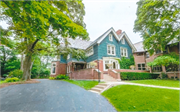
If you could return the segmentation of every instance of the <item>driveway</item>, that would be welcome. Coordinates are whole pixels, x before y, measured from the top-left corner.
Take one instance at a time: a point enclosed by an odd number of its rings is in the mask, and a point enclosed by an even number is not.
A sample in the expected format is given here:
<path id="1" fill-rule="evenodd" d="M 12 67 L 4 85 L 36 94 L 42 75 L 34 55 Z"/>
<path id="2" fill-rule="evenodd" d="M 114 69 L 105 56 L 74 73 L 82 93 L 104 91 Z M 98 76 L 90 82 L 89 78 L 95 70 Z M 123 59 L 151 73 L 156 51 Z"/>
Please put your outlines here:
<path id="1" fill-rule="evenodd" d="M 63 81 L 53 80 L 43 79 L 38 80 L 42 83 L 30 84 L 24 84 L 14 85 L 0 89 L 0 110 L 1 112 L 6 111 L 37 111 L 35 112 L 44 111 L 55 112 L 53 111 L 62 112 L 117 112 L 114 108 L 103 96 L 87 91 L 80 87 L 70 83 Z"/>

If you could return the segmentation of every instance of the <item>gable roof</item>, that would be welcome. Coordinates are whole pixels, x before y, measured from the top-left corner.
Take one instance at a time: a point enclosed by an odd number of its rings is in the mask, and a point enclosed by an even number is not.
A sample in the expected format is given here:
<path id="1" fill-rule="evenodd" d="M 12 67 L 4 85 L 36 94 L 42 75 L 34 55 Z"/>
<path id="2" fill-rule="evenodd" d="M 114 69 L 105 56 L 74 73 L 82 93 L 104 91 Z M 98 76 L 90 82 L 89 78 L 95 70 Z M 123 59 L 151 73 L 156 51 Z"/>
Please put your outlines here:
<path id="1" fill-rule="evenodd" d="M 135 52 L 143 52 L 148 51 L 144 49 L 143 41 L 141 41 L 134 44 L 135 48 L 136 46 L 137 51 Z M 171 40 L 167 45 L 173 44 L 178 42 L 179 41 L 175 38 L 176 39 Z"/>
<path id="2" fill-rule="evenodd" d="M 133 50 L 134 51 L 136 51 L 136 49 L 125 32 L 123 32 L 119 35 L 118 36 L 113 27 L 110 28 L 110 29 L 109 29 L 95 40 L 93 41 L 89 41 L 78 39 L 74 39 L 68 38 L 68 42 L 70 43 L 69 47 L 75 48 L 77 49 L 81 49 L 85 50 L 91 47 L 96 44 L 100 44 L 109 33 L 112 32 L 117 41 L 121 41 L 121 40 L 124 36 L 130 46 Z"/>
<path id="3" fill-rule="evenodd" d="M 136 46 L 137 51 L 135 52 L 145 52 L 147 50 L 144 50 L 143 45 L 143 41 L 141 41 L 134 44 L 135 48 Z"/>
<path id="4" fill-rule="evenodd" d="M 107 35 L 111 32 L 112 32 L 117 41 L 121 41 L 121 40 L 124 36 L 130 46 L 133 50 L 134 51 L 136 51 L 136 48 L 134 46 L 125 32 L 123 32 L 119 35 L 118 36 L 113 27 L 110 28 L 110 29 L 109 29 L 103 34 L 94 41 L 88 46 L 88 48 L 96 44 L 100 44 L 104 39 L 104 37 L 105 39 Z"/>

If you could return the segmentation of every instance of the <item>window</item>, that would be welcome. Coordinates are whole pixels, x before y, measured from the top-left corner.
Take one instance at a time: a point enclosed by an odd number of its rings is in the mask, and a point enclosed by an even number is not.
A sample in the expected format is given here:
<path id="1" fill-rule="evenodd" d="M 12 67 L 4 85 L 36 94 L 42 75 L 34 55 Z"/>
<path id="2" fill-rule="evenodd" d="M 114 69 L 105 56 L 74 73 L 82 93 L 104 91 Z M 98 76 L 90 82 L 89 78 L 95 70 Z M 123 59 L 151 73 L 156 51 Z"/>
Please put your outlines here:
<path id="1" fill-rule="evenodd" d="M 153 72 L 161 72 L 162 71 L 162 67 L 160 66 L 154 66 L 153 68 Z"/>
<path id="2" fill-rule="evenodd" d="M 93 47 L 92 47 L 86 51 L 86 55 L 89 56 L 94 54 Z"/>
<path id="3" fill-rule="evenodd" d="M 144 63 L 142 64 L 138 64 L 138 70 L 146 70 L 145 64 Z"/>
<path id="4" fill-rule="evenodd" d="M 54 63 L 52 64 L 51 73 L 54 74 L 56 73 L 56 64 Z"/>
<path id="5" fill-rule="evenodd" d="M 109 69 L 109 61 L 105 61 L 105 69 Z"/>
<path id="6" fill-rule="evenodd" d="M 87 68 L 91 68 L 90 63 L 87 63 L 86 69 Z"/>
<path id="7" fill-rule="evenodd" d="M 67 69 L 67 73 L 70 73 L 71 71 L 71 66 L 68 66 Z"/>
<path id="8" fill-rule="evenodd" d="M 156 50 L 156 54 L 162 53 L 161 52 L 161 50 Z"/>
<path id="9" fill-rule="evenodd" d="M 113 41 L 113 37 L 112 34 L 109 34 L 109 41 Z"/>
<path id="10" fill-rule="evenodd" d="M 70 59 L 70 54 L 68 54 L 67 59 Z"/>
<path id="11" fill-rule="evenodd" d="M 126 39 L 122 38 L 121 43 L 124 44 L 125 44 L 125 40 Z"/>
<path id="12" fill-rule="evenodd" d="M 121 48 L 123 47 L 120 48 L 121 56 L 128 57 L 128 52 L 126 48 Z"/>
<path id="13" fill-rule="evenodd" d="M 110 55 L 115 55 L 116 54 L 115 50 L 115 46 L 113 45 L 108 45 L 107 48 L 107 54 Z"/>
<path id="14" fill-rule="evenodd" d="M 142 51 L 141 53 L 137 53 L 137 56 L 142 56 L 143 55 Z"/>
<path id="15" fill-rule="evenodd" d="M 146 58 L 149 58 L 149 54 L 150 53 L 146 52 Z"/>

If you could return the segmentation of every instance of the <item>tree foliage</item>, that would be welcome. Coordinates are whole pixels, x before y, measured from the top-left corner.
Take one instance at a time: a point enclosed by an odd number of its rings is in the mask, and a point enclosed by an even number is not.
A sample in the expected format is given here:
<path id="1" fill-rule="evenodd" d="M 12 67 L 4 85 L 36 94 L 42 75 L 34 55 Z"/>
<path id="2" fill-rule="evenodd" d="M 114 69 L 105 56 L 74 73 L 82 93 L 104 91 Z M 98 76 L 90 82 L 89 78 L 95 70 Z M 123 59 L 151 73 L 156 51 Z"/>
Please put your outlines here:
<path id="1" fill-rule="evenodd" d="M 178 0 L 139 0 L 139 2 L 137 2 L 138 7 L 136 12 L 137 18 L 135 21 L 134 28 L 134 32 L 139 32 L 141 35 L 144 41 L 143 40 L 144 48 L 146 49 L 151 53 L 149 54 L 153 54 L 155 50 L 165 50 L 165 46 L 172 40 L 175 39 L 179 40 L 180 28 L 180 1 Z"/>
<path id="2" fill-rule="evenodd" d="M 27 0 L 29 1 L 22 0 L 24 1 L 2 1 L 1 4 L 0 10 L 2 14 L 1 19 L 1 21 L 6 21 L 10 26 L 7 31 L 11 31 L 15 40 L 17 40 L 17 49 L 25 54 L 25 57 L 23 67 L 23 79 L 28 80 L 26 79 L 30 79 L 30 72 L 32 67 L 33 57 L 37 55 L 43 51 L 49 52 L 53 51 L 57 51 L 60 45 L 60 37 L 66 38 L 66 37 L 75 39 L 76 38 L 88 39 L 88 33 L 86 32 L 85 25 L 83 22 L 83 17 L 85 13 L 84 10 L 84 6 L 81 0 L 66 1 L 66 0 L 51 1 L 45 0 L 41 1 Z"/>
<path id="3" fill-rule="evenodd" d="M 173 70 L 171 71 L 177 71 L 178 69 L 179 64 L 180 64 L 179 60 L 179 56 L 178 55 L 174 53 L 170 53 L 170 54 L 159 56 L 155 59 L 153 59 L 155 60 L 146 64 L 151 67 L 154 66 L 164 66 L 169 67 Z"/>
<path id="4" fill-rule="evenodd" d="M 134 57 L 132 56 L 131 55 L 129 59 L 124 57 L 122 57 L 120 61 L 120 59 L 117 59 L 120 65 L 120 68 L 123 69 L 129 69 L 131 65 L 132 65 L 136 64 L 134 62 Z"/>
<path id="5" fill-rule="evenodd" d="M 17 53 L 13 50 L 9 48 L 2 45 L 1 47 L 0 45 L 0 55 L 1 53 L 0 57 L 0 61 L 1 65 L 0 64 L 1 68 L 1 76 L 4 77 L 10 73 L 8 72 L 15 70 L 15 69 L 19 69 L 20 67 L 20 61 L 17 57 L 16 55 Z"/>

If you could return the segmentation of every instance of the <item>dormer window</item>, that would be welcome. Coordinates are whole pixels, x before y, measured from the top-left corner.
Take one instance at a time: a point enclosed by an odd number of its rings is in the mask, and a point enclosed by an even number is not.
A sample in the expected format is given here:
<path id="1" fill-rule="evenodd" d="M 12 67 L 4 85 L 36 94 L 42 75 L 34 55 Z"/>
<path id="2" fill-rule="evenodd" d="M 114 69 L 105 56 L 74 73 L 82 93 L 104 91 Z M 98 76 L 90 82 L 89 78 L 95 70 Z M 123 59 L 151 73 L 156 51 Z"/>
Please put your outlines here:
<path id="1" fill-rule="evenodd" d="M 122 38 L 121 43 L 124 44 L 125 44 L 125 40 L 126 39 Z"/>
<path id="2" fill-rule="evenodd" d="M 109 34 L 109 41 L 113 41 L 113 37 L 112 34 Z"/>

